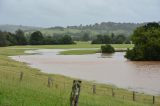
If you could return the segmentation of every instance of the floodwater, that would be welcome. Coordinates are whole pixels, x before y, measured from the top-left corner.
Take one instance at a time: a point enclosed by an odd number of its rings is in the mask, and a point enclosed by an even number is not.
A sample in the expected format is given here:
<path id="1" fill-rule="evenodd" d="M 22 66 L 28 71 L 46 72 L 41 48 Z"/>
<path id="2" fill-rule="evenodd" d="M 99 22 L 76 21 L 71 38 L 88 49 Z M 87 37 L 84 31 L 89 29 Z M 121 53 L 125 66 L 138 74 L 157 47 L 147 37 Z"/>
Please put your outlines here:
<path id="1" fill-rule="evenodd" d="M 31 55 L 11 56 L 11 58 L 16 60 L 19 61 L 28 63 L 31 67 L 37 68 L 41 70 L 43 72 L 48 73 L 59 74 L 75 78 L 78 78 L 91 81 L 95 81 L 101 83 L 110 84 L 115 85 L 122 88 L 126 88 L 130 90 L 133 90 L 150 94 L 159 95 L 160 93 L 160 83 L 159 85 L 160 77 L 160 62 L 132 62 L 124 58 L 124 52 L 118 52 L 111 55 L 112 54 L 107 54 L 103 55 L 99 53 L 95 54 L 81 55 L 58 55 L 59 52 L 64 50 L 60 49 L 39 49 L 41 50 L 25 51 L 28 53 L 38 53 L 36 54 Z"/>

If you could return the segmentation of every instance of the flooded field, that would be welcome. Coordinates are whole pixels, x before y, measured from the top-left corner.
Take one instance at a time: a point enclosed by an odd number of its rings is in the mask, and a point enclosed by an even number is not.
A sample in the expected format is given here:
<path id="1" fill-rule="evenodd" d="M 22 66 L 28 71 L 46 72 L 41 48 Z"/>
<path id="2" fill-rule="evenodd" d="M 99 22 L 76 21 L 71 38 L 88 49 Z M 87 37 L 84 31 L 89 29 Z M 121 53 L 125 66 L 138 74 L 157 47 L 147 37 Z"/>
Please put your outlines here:
<path id="1" fill-rule="evenodd" d="M 145 92 L 151 94 L 160 94 L 160 83 L 159 85 L 160 77 L 160 62 L 133 62 L 129 61 L 124 58 L 124 52 L 118 52 L 111 55 L 107 54 L 103 54 L 103 55 L 99 53 L 95 54 L 81 55 L 58 55 L 59 52 L 64 50 L 60 49 L 40 49 L 42 50 L 25 51 L 28 53 L 37 53 L 32 55 L 11 56 L 11 58 L 16 60 L 19 61 L 28 63 L 31 67 L 37 68 L 41 70 L 43 72 L 48 73 L 59 74 L 75 78 L 78 78 L 86 80 L 115 85 L 119 87 L 125 88 L 142 92 Z"/>

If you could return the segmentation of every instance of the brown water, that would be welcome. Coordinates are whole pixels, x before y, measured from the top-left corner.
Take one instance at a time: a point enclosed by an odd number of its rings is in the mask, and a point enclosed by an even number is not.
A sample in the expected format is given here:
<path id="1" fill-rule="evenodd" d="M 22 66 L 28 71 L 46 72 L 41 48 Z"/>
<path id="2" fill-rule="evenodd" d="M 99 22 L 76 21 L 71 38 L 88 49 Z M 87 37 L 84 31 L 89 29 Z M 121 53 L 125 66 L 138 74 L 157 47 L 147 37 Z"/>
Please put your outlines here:
<path id="1" fill-rule="evenodd" d="M 29 63 L 32 67 L 42 70 L 42 72 L 49 73 L 59 74 L 76 78 L 84 79 L 86 80 L 115 85 L 119 87 L 125 88 L 142 92 L 145 92 L 151 94 L 160 94 L 160 83 L 159 85 L 160 77 L 160 62 L 133 62 L 129 61 L 124 58 L 124 52 L 118 52 L 112 55 L 103 55 L 99 53 L 98 54 L 80 55 L 57 55 L 59 51 L 63 51 L 61 50 L 56 49 L 52 50 L 48 50 L 47 49 L 43 50 L 27 51 L 25 52 L 32 53 L 40 53 L 38 54 L 30 55 L 16 56 L 12 56 L 12 58 L 18 61 Z"/>

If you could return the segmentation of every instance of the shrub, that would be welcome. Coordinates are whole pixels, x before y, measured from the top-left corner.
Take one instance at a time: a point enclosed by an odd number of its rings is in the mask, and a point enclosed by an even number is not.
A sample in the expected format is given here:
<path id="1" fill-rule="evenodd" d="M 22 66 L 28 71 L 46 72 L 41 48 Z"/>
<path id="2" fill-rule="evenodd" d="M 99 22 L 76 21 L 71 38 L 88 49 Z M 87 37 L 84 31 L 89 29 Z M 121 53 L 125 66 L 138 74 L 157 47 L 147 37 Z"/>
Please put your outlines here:
<path id="1" fill-rule="evenodd" d="M 106 45 L 102 45 L 101 48 L 102 53 L 114 53 L 115 51 L 115 50 L 111 45 L 107 45 L 106 43 Z"/>

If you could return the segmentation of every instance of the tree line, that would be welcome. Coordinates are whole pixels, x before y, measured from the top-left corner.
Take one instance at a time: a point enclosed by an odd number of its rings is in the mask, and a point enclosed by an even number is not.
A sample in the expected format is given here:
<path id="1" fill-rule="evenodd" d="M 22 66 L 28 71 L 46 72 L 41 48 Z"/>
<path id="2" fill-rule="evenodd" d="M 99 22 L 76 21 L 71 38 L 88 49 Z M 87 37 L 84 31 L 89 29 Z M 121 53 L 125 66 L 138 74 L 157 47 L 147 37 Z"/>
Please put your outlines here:
<path id="1" fill-rule="evenodd" d="M 29 35 L 25 35 L 25 34 L 22 30 L 18 29 L 20 30 L 15 31 L 15 33 L 6 32 L 0 31 L 0 46 L 2 47 L 6 46 L 21 45 L 44 45 L 59 44 L 73 44 L 74 42 L 71 36 L 67 35 L 59 36 L 44 36 L 40 31 L 36 31 Z"/>
<path id="2" fill-rule="evenodd" d="M 94 31 L 99 32 L 104 32 L 102 31 L 107 32 L 111 32 L 109 33 L 115 32 L 119 32 L 119 31 L 125 34 L 130 35 L 133 31 L 134 30 L 138 27 L 144 25 L 145 23 L 138 24 L 137 22 L 137 24 L 133 23 L 122 23 L 108 22 L 103 22 L 101 23 L 96 23 L 92 25 L 82 25 L 82 24 L 78 26 L 67 26 L 67 28 L 71 29 L 86 30 Z"/>
<path id="3" fill-rule="evenodd" d="M 93 41 L 92 39 L 92 44 L 129 44 L 130 42 L 130 37 L 127 37 L 121 34 L 122 35 L 116 35 L 113 33 L 110 35 L 97 35 L 95 39 Z"/>

